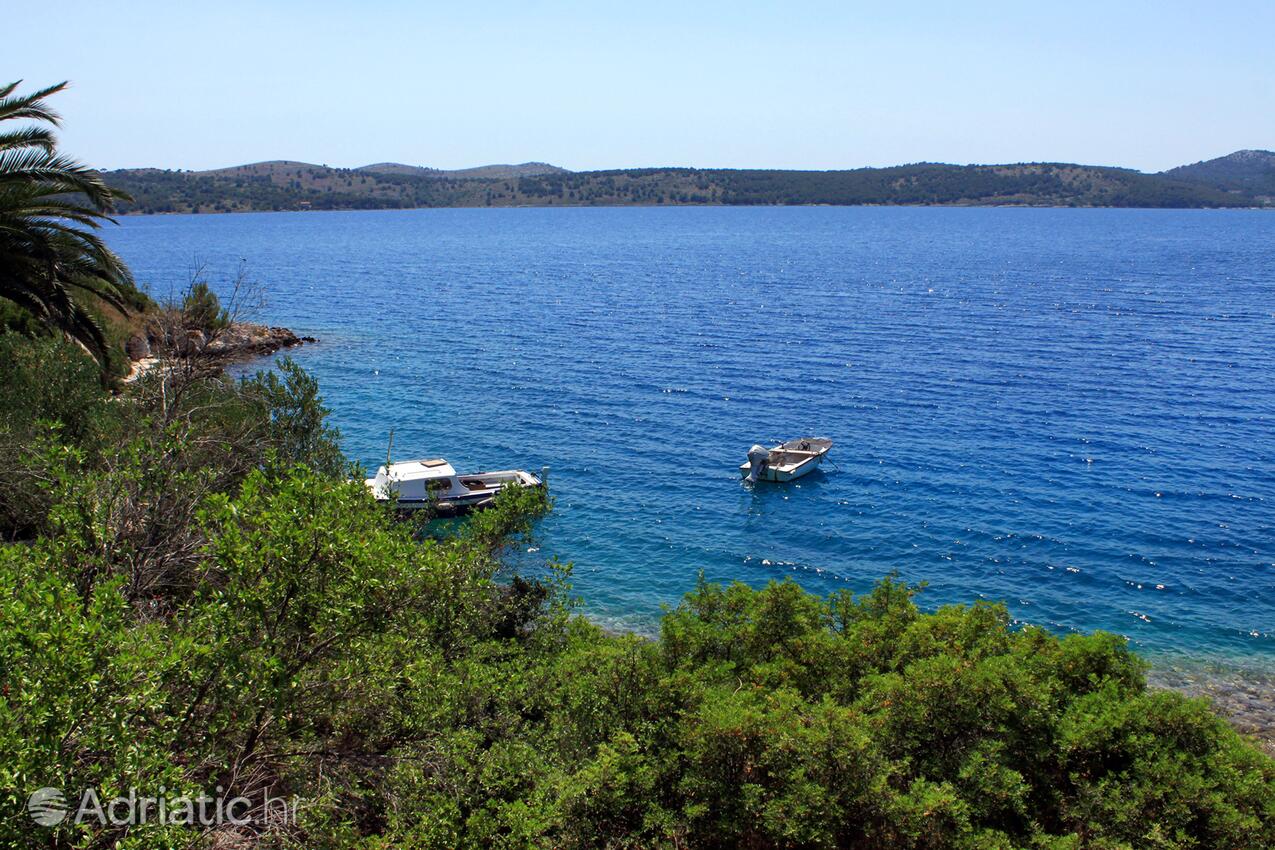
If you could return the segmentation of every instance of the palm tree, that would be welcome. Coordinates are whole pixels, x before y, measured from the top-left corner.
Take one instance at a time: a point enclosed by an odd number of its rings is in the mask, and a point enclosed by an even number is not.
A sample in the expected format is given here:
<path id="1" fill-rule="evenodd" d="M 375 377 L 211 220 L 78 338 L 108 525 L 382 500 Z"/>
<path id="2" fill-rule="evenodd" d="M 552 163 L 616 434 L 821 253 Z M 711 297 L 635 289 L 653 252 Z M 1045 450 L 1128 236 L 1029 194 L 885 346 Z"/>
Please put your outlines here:
<path id="1" fill-rule="evenodd" d="M 13 94 L 22 81 L 0 86 L 0 121 L 35 122 L 12 130 L 0 130 L 0 297 L 16 303 L 48 326 L 79 342 L 105 370 L 110 356 L 102 329 L 81 302 L 83 293 L 90 293 L 121 311 L 127 312 L 123 296 L 133 287 L 131 272 L 94 232 L 108 220 L 116 200 L 128 197 L 106 185 L 98 174 L 74 160 L 57 153 L 52 127 L 58 127 L 61 117 L 46 105 L 46 98 L 65 89 L 66 82 L 24 95 Z"/>

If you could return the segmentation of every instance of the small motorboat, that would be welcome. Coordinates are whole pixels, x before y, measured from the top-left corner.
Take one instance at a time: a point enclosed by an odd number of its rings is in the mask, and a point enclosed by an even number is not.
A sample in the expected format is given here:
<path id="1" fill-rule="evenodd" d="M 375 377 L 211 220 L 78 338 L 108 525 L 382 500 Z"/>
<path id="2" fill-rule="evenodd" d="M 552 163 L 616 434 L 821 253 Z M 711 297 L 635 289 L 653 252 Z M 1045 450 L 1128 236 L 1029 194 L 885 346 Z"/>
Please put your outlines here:
<path id="1" fill-rule="evenodd" d="M 752 482 L 758 481 L 787 482 L 804 476 L 819 467 L 834 443 L 828 438 L 803 437 L 787 441 L 768 449 L 760 445 L 755 445 L 748 451 L 748 460 L 739 467 L 742 476 Z"/>
<path id="2" fill-rule="evenodd" d="M 393 500 L 399 509 L 409 511 L 430 508 L 439 516 L 453 516 L 488 506 L 500 490 L 510 486 L 542 487 L 542 478 L 522 470 L 509 470 L 459 475 L 449 462 L 441 458 L 429 459 L 400 461 L 381 466 L 374 478 L 365 479 L 365 484 L 377 500 L 384 501 Z"/>

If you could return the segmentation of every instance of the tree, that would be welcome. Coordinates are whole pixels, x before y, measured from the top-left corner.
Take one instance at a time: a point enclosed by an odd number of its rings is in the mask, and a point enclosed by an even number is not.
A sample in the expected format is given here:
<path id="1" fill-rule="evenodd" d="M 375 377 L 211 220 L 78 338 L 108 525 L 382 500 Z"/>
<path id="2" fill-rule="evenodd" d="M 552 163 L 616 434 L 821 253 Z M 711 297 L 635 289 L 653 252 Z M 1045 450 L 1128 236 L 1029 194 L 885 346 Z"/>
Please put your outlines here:
<path id="1" fill-rule="evenodd" d="M 65 82 L 24 95 L 14 94 L 21 81 L 0 86 L 0 122 L 35 122 L 0 132 L 0 296 L 24 308 L 43 324 L 77 341 L 106 369 L 109 351 L 103 330 L 84 302 L 83 294 L 90 294 L 120 311 L 127 312 L 126 298 L 133 286 L 131 272 L 94 232 L 107 220 L 117 200 L 128 196 L 107 186 L 94 170 L 57 152 L 52 128 L 60 124 L 60 116 L 46 105 L 46 99 L 67 87 Z"/>
<path id="2" fill-rule="evenodd" d="M 202 331 L 206 334 L 224 329 L 230 325 L 231 319 L 228 311 L 222 308 L 219 300 L 206 281 L 196 280 L 182 299 L 182 312 L 184 320 L 190 328 Z"/>

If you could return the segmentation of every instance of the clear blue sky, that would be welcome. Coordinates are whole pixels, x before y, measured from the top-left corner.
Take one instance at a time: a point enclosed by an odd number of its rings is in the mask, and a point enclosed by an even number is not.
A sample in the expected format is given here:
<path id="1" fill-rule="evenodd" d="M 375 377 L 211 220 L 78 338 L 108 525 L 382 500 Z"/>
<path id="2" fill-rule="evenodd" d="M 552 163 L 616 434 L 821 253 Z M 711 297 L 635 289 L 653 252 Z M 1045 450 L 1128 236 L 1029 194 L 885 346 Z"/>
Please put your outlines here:
<path id="1" fill-rule="evenodd" d="M 927 160 L 948 162 L 1073 161 L 1157 170 L 1250 147 L 1275 148 L 1275 2 L 811 2 L 605 2 L 256 2 L 11 2 L 2 15 L 6 43 L 0 76 L 40 85 L 69 78 L 75 88 L 56 102 L 65 115 L 64 146 L 98 168 L 149 166 L 200 169 L 283 157 L 347 167 L 385 160 L 449 168 L 496 162 L 548 161 L 574 169 L 663 165 L 798 168 L 846 168 Z"/>

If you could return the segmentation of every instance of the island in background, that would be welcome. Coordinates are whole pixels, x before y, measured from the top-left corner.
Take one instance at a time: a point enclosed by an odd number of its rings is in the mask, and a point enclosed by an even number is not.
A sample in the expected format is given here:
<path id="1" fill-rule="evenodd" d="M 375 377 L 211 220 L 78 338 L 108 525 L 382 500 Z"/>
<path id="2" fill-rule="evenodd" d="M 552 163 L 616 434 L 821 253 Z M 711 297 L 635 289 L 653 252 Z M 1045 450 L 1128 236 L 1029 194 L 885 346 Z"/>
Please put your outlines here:
<path id="1" fill-rule="evenodd" d="M 120 204 L 120 213 L 190 213 L 450 207 L 683 205 L 983 205 L 1178 208 L 1275 207 L 1275 152 L 1245 149 L 1220 158 L 1150 174 L 1124 168 L 1057 163 L 1028 163 L 997 165 L 956 165 L 929 163 L 835 171 L 739 169 L 649 168 L 574 172 L 548 164 L 495 165 L 448 171 L 391 162 L 346 169 L 293 161 L 273 161 L 207 171 L 124 169 L 102 173 L 109 184 L 128 193 L 134 200 Z"/>

